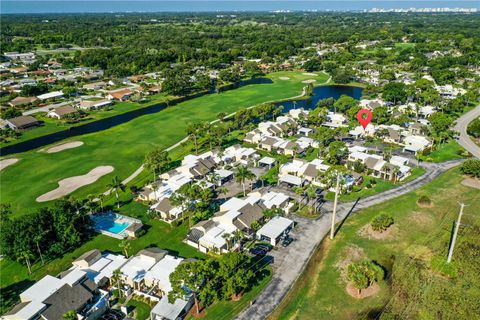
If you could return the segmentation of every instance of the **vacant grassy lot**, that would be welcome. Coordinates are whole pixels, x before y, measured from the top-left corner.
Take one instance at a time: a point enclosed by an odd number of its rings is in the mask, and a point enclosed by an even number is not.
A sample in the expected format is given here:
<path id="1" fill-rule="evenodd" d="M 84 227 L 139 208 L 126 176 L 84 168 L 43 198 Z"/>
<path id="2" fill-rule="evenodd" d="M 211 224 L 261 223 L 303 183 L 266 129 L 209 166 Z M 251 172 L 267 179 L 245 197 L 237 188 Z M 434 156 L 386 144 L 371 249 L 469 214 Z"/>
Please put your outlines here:
<path id="1" fill-rule="evenodd" d="M 450 141 L 441 145 L 436 148 L 436 150 L 431 153 L 427 156 L 420 156 L 420 159 L 424 161 L 437 162 L 442 162 L 452 160 L 460 159 L 464 157 L 461 153 L 467 152 L 454 140 L 450 140 Z"/>
<path id="2" fill-rule="evenodd" d="M 304 273 L 300 278 L 285 300 L 271 318 L 276 319 L 341 319 L 368 318 L 369 311 L 381 309 L 390 297 L 390 289 L 386 280 L 380 284 L 381 290 L 376 296 L 359 300 L 348 295 L 345 290 L 346 283 L 341 271 L 343 267 L 354 261 L 366 258 L 375 260 L 386 268 L 388 277 L 396 255 L 402 253 L 422 259 L 429 265 L 446 259 L 448 242 L 452 224 L 458 213 L 459 207 L 457 200 L 471 205 L 465 208 L 465 219 L 477 219 L 480 212 L 480 190 L 463 186 L 460 182 L 463 178 L 458 169 L 452 169 L 419 190 L 362 211 L 348 218 L 333 241 L 325 240 L 312 258 Z M 373 217 L 383 212 L 392 215 L 395 221 L 390 237 L 383 240 L 370 239 L 362 229 L 368 225 Z M 416 202 L 421 195 L 427 195 L 433 202 L 433 207 L 419 207 Z M 444 276 L 438 276 L 440 282 Z M 468 224 L 467 220 L 461 222 Z"/>
<path id="3" fill-rule="evenodd" d="M 289 98 L 300 94 L 303 86 L 302 80 L 316 78 L 318 83 L 326 82 L 328 76 L 322 73 L 316 77 L 306 76 L 299 72 L 278 72 L 267 76 L 274 81 L 270 84 L 249 85 L 235 90 L 205 96 L 182 103 L 157 113 L 140 117 L 126 123 L 107 130 L 70 139 L 84 141 L 84 146 L 52 154 L 47 154 L 36 150 L 12 156 L 21 160 L 0 173 L 3 187 L 0 192 L 1 202 L 12 204 L 12 209 L 15 215 L 27 213 L 33 208 L 45 205 L 34 201 L 37 197 L 57 187 L 57 182 L 64 178 L 85 174 L 95 167 L 103 165 L 111 165 L 116 169 L 89 186 L 85 186 L 73 193 L 77 197 L 100 193 L 115 175 L 125 178 L 138 168 L 142 162 L 145 154 L 156 146 L 168 147 L 185 137 L 185 130 L 188 122 L 214 120 L 219 112 L 234 112 L 243 108 L 269 101 Z M 279 77 L 288 77 L 290 80 L 279 80 Z"/>

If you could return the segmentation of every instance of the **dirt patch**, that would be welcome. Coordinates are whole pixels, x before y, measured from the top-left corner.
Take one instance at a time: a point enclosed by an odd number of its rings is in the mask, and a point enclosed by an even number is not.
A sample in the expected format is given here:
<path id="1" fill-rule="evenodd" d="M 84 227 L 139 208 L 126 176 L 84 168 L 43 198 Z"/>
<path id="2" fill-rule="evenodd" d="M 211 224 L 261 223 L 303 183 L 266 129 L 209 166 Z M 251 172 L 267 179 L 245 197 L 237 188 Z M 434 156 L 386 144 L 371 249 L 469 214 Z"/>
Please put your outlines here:
<path id="1" fill-rule="evenodd" d="M 110 173 L 115 169 L 111 166 L 100 166 L 93 169 L 85 175 L 76 176 L 63 179 L 58 182 L 59 187 L 40 196 L 35 200 L 38 202 L 44 202 L 49 201 L 60 198 L 71 193 L 76 190 L 86 185 L 93 183 L 106 174 Z"/>
<path id="2" fill-rule="evenodd" d="M 308 80 L 303 80 L 302 83 L 307 84 L 314 83 L 317 81 L 314 79 L 306 79 Z"/>
<path id="3" fill-rule="evenodd" d="M 20 160 L 16 158 L 9 158 L 11 159 L 6 159 L 0 160 L 0 171 L 1 171 L 9 166 L 14 164 Z"/>
<path id="4" fill-rule="evenodd" d="M 291 80 L 290 79 L 289 77 L 279 77 L 279 80 L 285 80 L 283 81 L 287 80 Z"/>
<path id="5" fill-rule="evenodd" d="M 370 239 L 379 240 L 386 240 L 391 239 L 395 236 L 397 229 L 395 224 L 391 226 L 386 230 L 382 232 L 377 231 L 373 230 L 370 224 L 367 224 L 358 231 L 359 235 L 366 238 Z"/>
<path id="6" fill-rule="evenodd" d="M 357 287 L 356 289 L 350 281 L 346 286 L 346 290 L 349 295 L 357 299 L 363 299 L 372 296 L 376 295 L 380 290 L 380 289 L 379 285 L 375 283 L 365 289 L 362 289 L 360 293 L 359 293 Z"/>
<path id="7" fill-rule="evenodd" d="M 473 178 L 469 177 L 467 177 L 460 183 L 463 185 L 474 188 L 479 189 L 480 189 L 480 179 Z"/>
<path id="8" fill-rule="evenodd" d="M 426 213 L 418 212 L 413 212 L 409 217 L 408 219 L 412 222 L 418 225 L 423 226 L 427 226 L 433 223 L 433 219 Z"/>
<path id="9" fill-rule="evenodd" d="M 407 248 L 405 249 L 405 253 L 409 256 L 415 259 L 423 260 L 424 261 L 429 262 L 433 256 L 431 249 L 427 247 L 422 245 L 412 244 Z"/>
<path id="10" fill-rule="evenodd" d="M 424 208 L 433 208 L 434 206 L 433 202 L 427 203 L 422 203 L 417 200 L 416 202 L 419 207 Z"/>
<path id="11" fill-rule="evenodd" d="M 366 254 L 365 254 L 363 249 L 355 245 L 352 245 L 345 248 L 335 265 L 340 271 L 341 277 L 347 283 L 347 272 L 348 266 L 352 263 L 360 261 L 366 258 Z"/>
<path id="12" fill-rule="evenodd" d="M 314 73 L 310 73 L 306 72 L 307 73 L 302 73 L 302 75 L 309 76 L 318 76 L 318 75 Z"/>
<path id="13" fill-rule="evenodd" d="M 48 153 L 56 153 L 61 151 L 78 147 L 84 144 L 82 141 L 71 141 L 73 142 L 69 142 L 58 145 L 50 148 L 45 151 Z"/>

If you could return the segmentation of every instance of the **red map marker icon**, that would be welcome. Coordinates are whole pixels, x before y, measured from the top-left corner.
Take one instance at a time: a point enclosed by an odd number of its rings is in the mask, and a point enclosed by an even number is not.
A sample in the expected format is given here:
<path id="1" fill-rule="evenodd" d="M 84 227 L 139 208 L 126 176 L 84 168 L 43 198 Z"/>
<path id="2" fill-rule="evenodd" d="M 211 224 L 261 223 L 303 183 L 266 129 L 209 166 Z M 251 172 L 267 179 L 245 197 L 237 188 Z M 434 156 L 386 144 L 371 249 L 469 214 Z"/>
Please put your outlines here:
<path id="1" fill-rule="evenodd" d="M 364 129 L 365 131 L 366 126 L 371 122 L 372 118 L 372 113 L 370 110 L 366 109 L 360 109 L 357 114 L 357 118 L 360 123 Z"/>

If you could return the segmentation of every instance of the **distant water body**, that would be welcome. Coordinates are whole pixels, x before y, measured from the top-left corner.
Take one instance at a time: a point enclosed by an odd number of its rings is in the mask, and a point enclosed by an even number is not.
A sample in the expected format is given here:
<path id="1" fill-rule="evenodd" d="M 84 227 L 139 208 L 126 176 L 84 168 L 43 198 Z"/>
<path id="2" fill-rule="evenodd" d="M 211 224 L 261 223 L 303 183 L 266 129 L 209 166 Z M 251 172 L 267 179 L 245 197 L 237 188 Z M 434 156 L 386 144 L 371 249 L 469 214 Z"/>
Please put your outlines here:
<path id="1" fill-rule="evenodd" d="M 404 0 L 394 1 L 368 0 L 358 1 L 335 0 L 329 1 L 255 1 L 250 0 L 228 1 L 157 1 L 153 0 L 149 1 L 78 1 L 73 0 L 53 1 L 25 1 L 13 0 L 8 1 L 0 0 L 0 13 L 5 14 L 32 14 L 55 13 L 111 13 L 146 12 L 256 12 L 279 11 L 360 11 L 369 10 L 374 8 L 393 9 L 424 8 L 475 8 L 480 9 L 480 1 L 412 1 Z"/>

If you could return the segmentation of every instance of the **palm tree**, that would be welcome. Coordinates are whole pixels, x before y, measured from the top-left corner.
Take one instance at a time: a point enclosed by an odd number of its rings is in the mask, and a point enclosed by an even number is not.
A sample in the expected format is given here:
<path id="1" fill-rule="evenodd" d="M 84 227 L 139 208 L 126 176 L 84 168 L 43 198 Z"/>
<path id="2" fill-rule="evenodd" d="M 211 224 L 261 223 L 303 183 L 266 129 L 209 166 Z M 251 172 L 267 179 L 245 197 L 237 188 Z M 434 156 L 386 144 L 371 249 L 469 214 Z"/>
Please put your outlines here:
<path id="1" fill-rule="evenodd" d="M 101 211 L 103 212 L 104 207 L 103 206 L 103 202 L 105 199 L 105 194 L 102 193 L 97 196 L 98 200 L 100 203 Z"/>
<path id="2" fill-rule="evenodd" d="M 94 212 L 97 207 L 97 206 L 94 200 L 95 200 L 96 197 L 93 195 L 91 194 L 87 196 L 87 200 L 85 204 L 85 206 L 88 210 L 89 208 L 90 213 L 96 213 Z"/>
<path id="3" fill-rule="evenodd" d="M 128 257 L 128 250 L 129 250 L 131 245 L 129 241 L 127 239 L 123 239 L 119 245 L 120 249 L 121 247 L 123 251 L 124 252 L 127 259 L 128 259 L 129 255 Z"/>
<path id="4" fill-rule="evenodd" d="M 114 282 L 115 283 L 117 287 L 119 293 L 119 297 L 121 298 L 123 294 L 122 291 L 122 275 L 123 275 L 120 269 L 117 269 L 113 271 L 111 279 L 110 280 L 112 286 Z"/>
<path id="5" fill-rule="evenodd" d="M 241 230 L 238 229 L 234 231 L 232 235 L 234 242 L 236 243 L 240 241 L 244 238 L 245 235 L 244 234 Z"/>
<path id="6" fill-rule="evenodd" d="M 232 234 L 228 233 L 223 233 L 222 236 L 225 240 L 226 242 L 228 252 L 230 249 L 230 241 L 232 238 Z"/>
<path id="7" fill-rule="evenodd" d="M 38 253 L 39 253 L 40 259 L 41 257 L 42 266 L 44 265 L 44 261 L 39 244 L 43 239 L 43 238 L 46 233 L 47 232 L 42 232 L 35 234 L 35 235 L 33 239 L 36 244 Z"/>
<path id="8" fill-rule="evenodd" d="M 120 208 L 119 196 L 119 192 L 122 191 L 122 192 L 125 191 L 125 186 L 122 182 L 118 176 L 115 176 L 110 184 L 107 185 L 107 187 L 115 192 L 115 194 L 117 202 L 117 208 Z"/>
<path id="9" fill-rule="evenodd" d="M 18 259 L 19 260 L 24 260 L 28 269 L 30 275 L 31 273 L 32 275 L 31 264 L 30 259 L 34 259 L 32 258 L 34 257 L 32 253 L 29 249 L 25 249 L 20 252 Z"/>
<path id="10" fill-rule="evenodd" d="M 252 172 L 245 166 L 239 166 L 236 173 L 236 181 L 241 183 L 243 188 L 243 195 L 246 196 L 246 192 L 245 185 L 246 180 L 251 180 L 255 178 L 256 177 L 253 172 Z"/>

